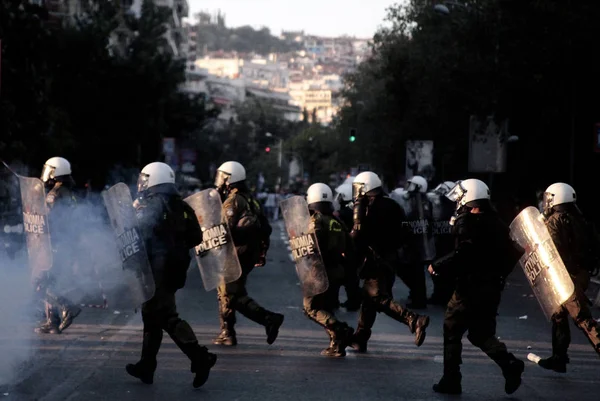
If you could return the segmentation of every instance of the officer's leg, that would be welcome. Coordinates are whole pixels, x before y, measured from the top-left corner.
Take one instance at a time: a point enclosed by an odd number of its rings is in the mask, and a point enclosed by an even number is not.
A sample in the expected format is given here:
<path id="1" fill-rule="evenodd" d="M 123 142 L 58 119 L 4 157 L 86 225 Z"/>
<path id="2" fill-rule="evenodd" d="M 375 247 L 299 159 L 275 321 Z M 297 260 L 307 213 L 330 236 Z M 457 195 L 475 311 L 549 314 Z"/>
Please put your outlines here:
<path id="1" fill-rule="evenodd" d="M 232 294 L 235 293 L 237 286 L 237 281 L 224 285 L 220 285 L 217 289 L 218 302 L 220 326 L 221 330 L 220 334 L 213 340 L 213 344 L 231 346 L 235 346 L 237 343 L 236 333 L 234 328 L 236 321 L 235 311 L 232 304 Z"/>
<path id="2" fill-rule="evenodd" d="M 588 300 L 583 289 L 576 287 L 576 292 L 568 301 L 563 304 L 568 313 L 573 319 L 578 327 L 584 332 L 590 343 L 596 352 L 600 355 L 600 328 L 597 322 L 593 318 L 588 304 Z"/>
<path id="3" fill-rule="evenodd" d="M 395 301 L 392 296 L 392 290 L 395 279 L 394 273 L 383 268 L 379 273 L 378 284 L 375 292 L 371 293 L 371 297 L 375 304 L 378 312 L 382 312 L 395 320 L 405 324 L 409 327 L 410 331 L 415 334 L 415 344 L 421 347 L 426 335 L 426 329 L 429 323 L 429 317 L 416 314 Z"/>
<path id="4" fill-rule="evenodd" d="M 43 324 L 35 329 L 35 333 L 46 334 L 59 334 L 62 332 L 59 328 L 60 322 L 59 311 L 57 305 L 59 302 L 52 289 L 54 283 L 54 279 L 50 272 L 45 272 L 39 278 L 37 284 L 37 289 L 38 293 L 42 294 L 44 304 L 44 308 L 46 320 Z"/>
<path id="5" fill-rule="evenodd" d="M 441 305 L 446 306 L 451 298 L 454 289 L 452 285 L 452 281 L 447 278 L 439 276 L 432 276 L 433 286 L 433 292 L 428 302 L 434 305 Z"/>
<path id="6" fill-rule="evenodd" d="M 135 364 L 127 364 L 126 369 L 129 374 L 139 379 L 146 384 L 153 384 L 153 376 L 157 366 L 157 357 L 162 341 L 163 336 L 161 323 L 164 318 L 161 314 L 160 303 L 161 305 L 161 294 L 158 290 L 154 297 L 142 305 L 143 335 L 141 358 L 139 362 Z"/>
<path id="7" fill-rule="evenodd" d="M 345 271 L 344 278 L 344 286 L 347 298 L 347 301 L 341 305 L 349 311 L 355 311 L 359 310 L 361 304 L 362 298 L 362 292 L 360 286 L 360 281 L 358 276 L 354 268 L 349 263 L 344 266 Z"/>
<path id="8" fill-rule="evenodd" d="M 410 264 L 409 285 L 411 297 L 411 303 L 406 306 L 412 309 L 424 309 L 427 307 L 427 303 L 426 282 L 424 265 L 421 261 Z"/>
<path id="9" fill-rule="evenodd" d="M 369 277 L 364 279 L 363 288 L 363 301 L 360 308 L 356 332 L 354 333 L 351 346 L 358 352 L 367 352 L 367 343 L 371 335 L 371 330 L 376 319 L 377 309 L 372 297 L 371 294 L 376 294 L 378 286 L 377 278 L 373 277 Z"/>
<path id="10" fill-rule="evenodd" d="M 66 298 L 58 295 L 50 288 L 47 292 L 48 298 L 50 302 L 53 306 L 55 315 L 59 322 L 59 331 L 61 332 L 67 329 L 72 323 L 75 318 L 81 313 L 81 309 Z"/>
<path id="11" fill-rule="evenodd" d="M 191 372 L 196 374 L 193 385 L 197 388 L 203 385 L 208 378 L 209 372 L 216 362 L 217 358 L 215 354 L 209 353 L 207 348 L 199 345 L 197 338 L 189 324 L 180 318 L 177 311 L 175 297 L 175 293 L 164 293 L 161 299 L 161 313 L 162 319 L 161 326 L 169 335 L 174 342 L 191 361 Z"/>
<path id="12" fill-rule="evenodd" d="M 519 387 L 521 383 L 521 376 L 524 370 L 524 362 L 516 358 L 513 354 L 508 352 L 505 344 L 499 341 L 496 335 L 496 318 L 499 301 L 499 296 L 497 299 L 483 300 L 478 300 L 478 304 L 468 316 L 470 321 L 468 339 L 473 345 L 478 347 L 490 357 L 502 370 L 503 375 L 505 379 L 505 391 L 508 395 L 514 393 Z"/>
<path id="13" fill-rule="evenodd" d="M 264 326 L 266 331 L 268 344 L 272 344 L 276 339 L 278 335 L 279 329 L 283 322 L 285 316 L 267 310 L 260 305 L 248 295 L 246 288 L 247 275 L 243 274 L 241 278 L 234 283 L 228 283 L 226 291 L 230 300 L 230 305 L 237 311 L 249 319 Z"/>
<path id="14" fill-rule="evenodd" d="M 328 348 L 322 351 L 322 355 L 337 357 L 342 357 L 346 355 L 345 348 L 350 345 L 353 333 L 353 329 L 344 322 L 339 321 L 332 311 L 331 302 L 331 293 L 335 290 L 335 286 L 332 290 L 331 287 L 326 293 L 317 295 L 313 297 L 306 297 L 303 301 L 303 310 L 306 316 L 324 328 L 330 337 L 330 344 Z"/>
<path id="15" fill-rule="evenodd" d="M 568 318 L 568 313 L 566 309 L 562 308 L 552 316 L 552 357 L 541 359 L 538 364 L 543 368 L 566 374 L 566 365 L 569 361 L 567 353 L 571 340 L 570 330 Z"/>
<path id="16" fill-rule="evenodd" d="M 461 382 L 462 376 L 460 370 L 460 366 L 462 363 L 462 338 L 468 327 L 468 320 L 466 306 L 458 296 L 454 295 L 448 304 L 444 319 L 443 331 L 444 345 L 444 373 L 439 383 L 433 386 L 434 391 L 447 394 L 460 394 L 462 391 Z"/>

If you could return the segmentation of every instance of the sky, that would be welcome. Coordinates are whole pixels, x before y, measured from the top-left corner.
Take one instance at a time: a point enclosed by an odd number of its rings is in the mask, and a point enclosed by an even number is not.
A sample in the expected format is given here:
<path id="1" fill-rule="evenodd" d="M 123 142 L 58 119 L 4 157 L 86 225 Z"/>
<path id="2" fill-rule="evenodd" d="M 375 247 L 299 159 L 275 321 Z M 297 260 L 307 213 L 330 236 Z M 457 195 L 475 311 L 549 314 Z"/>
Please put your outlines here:
<path id="1" fill-rule="evenodd" d="M 348 35 L 363 38 L 371 38 L 379 26 L 384 23 L 387 8 L 402 0 L 188 0 L 190 8 L 190 18 L 199 11 L 208 11 L 212 13 L 220 9 L 226 16 L 226 26 L 231 27 L 250 25 L 257 29 L 265 25 L 276 35 L 280 34 L 281 30 L 294 31 L 304 30 L 308 34 L 327 36 L 335 36 Z"/>

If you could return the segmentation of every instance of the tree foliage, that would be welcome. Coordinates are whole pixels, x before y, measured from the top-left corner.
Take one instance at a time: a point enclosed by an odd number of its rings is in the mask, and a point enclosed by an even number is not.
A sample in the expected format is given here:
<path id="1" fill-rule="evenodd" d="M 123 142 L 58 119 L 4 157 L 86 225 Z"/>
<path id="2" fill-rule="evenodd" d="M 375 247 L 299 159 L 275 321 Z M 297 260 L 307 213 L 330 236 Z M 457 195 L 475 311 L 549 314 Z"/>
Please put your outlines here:
<path id="1" fill-rule="evenodd" d="M 591 142 L 593 126 L 600 118 L 597 96 L 600 83 L 596 78 L 599 57 L 593 28 L 600 14 L 600 3 L 551 0 L 472 0 L 463 2 L 464 6 L 448 6 L 449 14 L 435 12 L 430 0 L 410 0 L 407 4 L 394 6 L 388 13 L 389 26 L 379 31 L 373 41 L 371 58 L 346 78 L 345 100 L 336 128 L 340 134 L 340 153 L 355 161 L 339 160 L 354 164 L 366 160 L 386 177 L 388 183 L 395 184 L 404 174 L 404 141 L 411 139 L 435 140 L 437 179 L 459 179 L 467 175 L 469 115 L 477 115 L 509 120 L 510 134 L 519 136 L 520 140 L 509 152 L 509 173 L 496 179 L 509 179 L 513 182 L 511 190 L 521 184 L 528 193 L 560 180 L 570 181 L 571 164 L 575 164 L 574 184 L 585 185 L 585 172 L 598 167 L 598 159 L 592 152 Z M 347 142 L 348 129 L 357 128 L 357 141 L 352 143 Z M 574 158 L 569 154 L 571 131 L 575 137 Z"/>
<path id="2" fill-rule="evenodd" d="M 74 172 L 80 181 L 91 179 L 102 185 L 114 164 L 139 167 L 162 157 L 162 137 L 184 138 L 200 126 L 204 118 L 204 106 L 201 100 L 182 93 L 179 88 L 185 80 L 185 64 L 165 50 L 164 33 L 169 11 L 157 6 L 151 1 L 144 1 L 141 19 L 120 19 L 114 2 L 98 0 L 88 13 L 64 28 L 50 25 L 44 10 L 25 1 L 1 0 L 2 77 L 0 123 L 0 151 L 4 160 L 20 160 L 32 166 L 41 166 L 46 159 L 55 155 L 64 156 L 72 162 Z M 118 55 L 109 39 L 121 20 L 132 33 L 123 55 Z"/>
<path id="3" fill-rule="evenodd" d="M 198 25 L 195 27 L 198 39 L 197 45 L 200 50 L 205 49 L 209 51 L 235 51 L 239 53 L 254 53 L 265 55 L 272 53 L 285 53 L 296 50 L 300 50 L 300 45 L 295 43 L 288 43 L 272 35 L 271 31 L 266 27 L 256 30 L 250 26 L 245 26 L 234 28 L 229 28 L 224 25 L 212 24 L 214 25 Z"/>

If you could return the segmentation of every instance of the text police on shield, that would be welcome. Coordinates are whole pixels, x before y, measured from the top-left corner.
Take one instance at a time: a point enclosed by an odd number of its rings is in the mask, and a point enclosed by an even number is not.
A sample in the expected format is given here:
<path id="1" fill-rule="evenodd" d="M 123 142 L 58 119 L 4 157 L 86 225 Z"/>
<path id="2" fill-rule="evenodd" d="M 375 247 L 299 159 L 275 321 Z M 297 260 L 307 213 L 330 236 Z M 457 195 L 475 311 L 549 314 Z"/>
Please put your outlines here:
<path id="1" fill-rule="evenodd" d="M 204 255 L 210 250 L 227 244 L 227 230 L 225 224 L 221 224 L 216 226 L 209 229 L 203 230 L 203 242 L 195 248 L 199 257 Z"/>
<path id="2" fill-rule="evenodd" d="M 28 233 L 39 234 L 44 234 L 46 230 L 45 229 L 46 224 L 44 216 L 42 215 L 33 214 L 24 212 L 23 214 L 24 224 L 24 231 Z"/>
<path id="3" fill-rule="evenodd" d="M 290 241 L 290 245 L 292 249 L 292 254 L 295 261 L 303 257 L 315 254 L 314 253 L 314 248 L 315 242 L 314 234 L 307 234 L 299 237 L 291 238 Z"/>
<path id="4" fill-rule="evenodd" d="M 117 238 L 120 249 L 121 259 L 123 263 L 130 257 L 140 251 L 140 243 L 139 245 L 140 238 L 135 228 L 126 231 Z"/>

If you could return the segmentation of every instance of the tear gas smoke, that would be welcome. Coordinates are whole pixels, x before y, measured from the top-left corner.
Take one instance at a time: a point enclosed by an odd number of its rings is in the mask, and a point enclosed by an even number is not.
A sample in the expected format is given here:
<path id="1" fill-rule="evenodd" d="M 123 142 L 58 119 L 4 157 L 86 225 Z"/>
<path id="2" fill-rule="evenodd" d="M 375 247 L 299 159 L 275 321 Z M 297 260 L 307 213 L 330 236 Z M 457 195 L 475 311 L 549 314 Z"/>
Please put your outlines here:
<path id="1" fill-rule="evenodd" d="M 34 295 L 30 280 L 30 274 L 27 264 L 26 254 L 22 252 L 12 259 L 0 249 L 0 322 L 0 368 L 0 385 L 6 384 L 12 381 L 20 365 L 28 360 L 32 352 L 33 331 L 36 318 L 32 307 Z"/>

